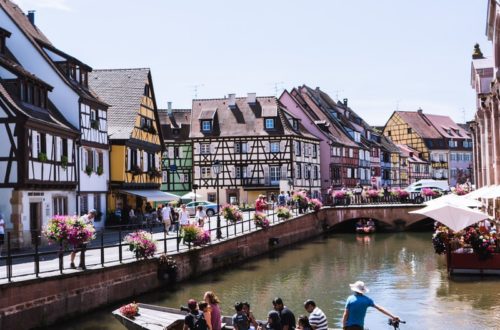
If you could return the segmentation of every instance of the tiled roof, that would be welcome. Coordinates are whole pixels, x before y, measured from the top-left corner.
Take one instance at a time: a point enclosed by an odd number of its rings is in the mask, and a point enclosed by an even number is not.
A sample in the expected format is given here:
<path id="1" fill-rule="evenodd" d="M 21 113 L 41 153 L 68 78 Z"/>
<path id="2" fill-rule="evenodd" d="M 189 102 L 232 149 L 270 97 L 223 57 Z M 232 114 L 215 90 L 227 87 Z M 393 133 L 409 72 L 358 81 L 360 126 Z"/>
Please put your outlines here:
<path id="1" fill-rule="evenodd" d="M 394 153 L 399 153 L 400 151 L 400 150 L 397 145 L 393 143 L 393 141 L 389 138 L 383 135 L 380 135 L 380 141 L 381 139 L 380 145 L 388 151 Z"/>
<path id="2" fill-rule="evenodd" d="M 441 135 L 446 138 L 459 139 L 467 139 L 471 137 L 470 134 L 459 125 L 454 122 L 449 116 L 436 115 L 430 114 L 424 114 L 431 122 Z"/>
<path id="3" fill-rule="evenodd" d="M 191 109 L 172 109 L 169 116 L 167 109 L 158 109 L 158 112 L 162 129 L 164 140 L 188 140 L 189 138 L 191 117 Z M 179 134 L 173 134 L 175 129 L 179 129 Z"/>
<path id="4" fill-rule="evenodd" d="M 418 151 L 406 145 L 399 144 L 395 145 L 399 148 L 401 155 L 401 156 L 409 158 L 408 159 L 408 161 L 415 163 L 419 163 L 428 164 L 428 162 L 418 157 L 419 153 Z M 412 153 L 412 157 L 410 157 L 410 153 Z"/>
<path id="5" fill-rule="evenodd" d="M 9 0 L 0 0 L 0 6 L 9 14 L 19 27 L 22 30 L 29 34 L 32 38 L 43 41 L 48 44 L 51 44 L 47 37 L 35 26 L 32 24 L 22 10 L 16 4 Z"/>
<path id="6" fill-rule="evenodd" d="M 235 98 L 235 106 L 230 108 L 228 104 L 229 99 L 197 99 L 193 100 L 192 114 L 191 119 L 191 138 L 199 138 L 207 136 L 225 136 L 229 137 L 246 136 L 270 136 L 293 135 L 316 139 L 318 139 L 308 132 L 299 121 L 299 127 L 298 132 L 294 130 L 286 118 L 286 116 L 292 116 L 288 113 L 285 114 L 286 108 L 274 97 L 257 97 L 255 103 L 248 103 L 246 97 Z M 277 108 L 275 130 L 266 130 L 265 127 L 263 110 L 271 108 L 274 104 Z M 201 119 L 208 119 L 214 110 L 217 109 L 214 115 L 213 127 L 212 132 L 206 134 L 201 131 Z"/>
<path id="7" fill-rule="evenodd" d="M 145 86 L 149 79 L 150 69 L 146 68 L 138 69 L 121 69 L 95 70 L 89 73 L 89 86 L 98 93 L 99 98 L 103 100 L 110 105 L 108 112 L 108 133 L 111 139 L 129 139 L 135 124 L 135 121 L 139 111 L 144 91 Z"/>
<path id="8" fill-rule="evenodd" d="M 438 139 L 442 138 L 441 134 L 437 131 L 430 121 L 426 119 L 423 115 L 415 111 L 410 112 L 404 111 L 396 111 L 395 113 L 399 115 L 409 126 L 423 138 Z"/>

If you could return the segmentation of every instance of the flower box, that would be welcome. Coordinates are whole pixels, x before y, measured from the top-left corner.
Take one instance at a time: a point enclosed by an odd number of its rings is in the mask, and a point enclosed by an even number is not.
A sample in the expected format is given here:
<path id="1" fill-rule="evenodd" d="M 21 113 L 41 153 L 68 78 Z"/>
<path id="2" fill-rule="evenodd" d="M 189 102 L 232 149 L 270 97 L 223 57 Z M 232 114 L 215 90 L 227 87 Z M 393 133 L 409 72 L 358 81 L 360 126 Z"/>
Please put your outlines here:
<path id="1" fill-rule="evenodd" d="M 500 253 L 492 253 L 491 256 L 485 259 L 481 259 L 478 254 L 474 253 L 462 253 L 452 252 L 449 257 L 448 266 L 450 273 L 500 273 Z"/>

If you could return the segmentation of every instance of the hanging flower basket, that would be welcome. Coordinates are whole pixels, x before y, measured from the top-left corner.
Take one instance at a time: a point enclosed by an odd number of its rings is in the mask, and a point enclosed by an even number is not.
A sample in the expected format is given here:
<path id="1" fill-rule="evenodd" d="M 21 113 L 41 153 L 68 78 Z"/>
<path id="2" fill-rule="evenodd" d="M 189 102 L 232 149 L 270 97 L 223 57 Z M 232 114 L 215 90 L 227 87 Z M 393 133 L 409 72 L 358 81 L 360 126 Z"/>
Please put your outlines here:
<path id="1" fill-rule="evenodd" d="M 65 246 L 69 244 L 75 246 L 88 243 L 95 238 L 95 229 L 92 223 L 88 223 L 82 218 L 56 215 L 51 219 L 49 221 L 43 232 L 49 241 L 49 243 L 57 243 Z"/>

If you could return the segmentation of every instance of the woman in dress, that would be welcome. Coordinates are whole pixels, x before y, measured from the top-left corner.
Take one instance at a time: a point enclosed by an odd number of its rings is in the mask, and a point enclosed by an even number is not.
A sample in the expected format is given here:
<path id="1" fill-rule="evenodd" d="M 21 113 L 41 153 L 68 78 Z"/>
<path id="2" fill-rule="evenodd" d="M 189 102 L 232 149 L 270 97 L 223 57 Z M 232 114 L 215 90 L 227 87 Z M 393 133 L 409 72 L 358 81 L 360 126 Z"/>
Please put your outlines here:
<path id="1" fill-rule="evenodd" d="M 211 291 L 207 291 L 204 296 L 204 298 L 205 302 L 209 304 L 209 309 L 211 316 L 211 320 L 212 330 L 221 330 L 222 324 L 220 305 L 220 301 L 216 295 Z"/>

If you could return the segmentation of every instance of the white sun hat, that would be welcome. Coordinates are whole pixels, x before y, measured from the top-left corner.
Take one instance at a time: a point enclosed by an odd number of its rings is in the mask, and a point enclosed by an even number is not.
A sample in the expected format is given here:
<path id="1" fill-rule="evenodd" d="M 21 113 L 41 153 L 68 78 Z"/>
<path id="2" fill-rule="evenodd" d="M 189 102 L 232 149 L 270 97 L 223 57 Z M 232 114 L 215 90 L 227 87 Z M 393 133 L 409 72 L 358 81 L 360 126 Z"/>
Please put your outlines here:
<path id="1" fill-rule="evenodd" d="M 349 284 L 350 287 L 352 291 L 359 293 L 364 294 L 369 292 L 369 289 L 365 286 L 364 282 L 360 281 L 357 281 L 353 284 Z"/>

